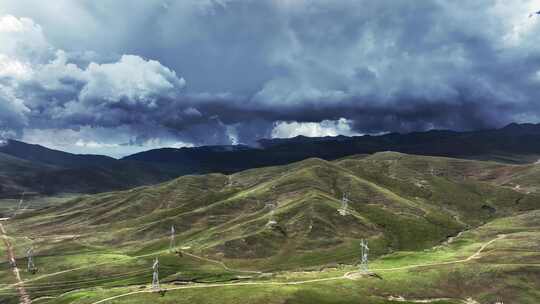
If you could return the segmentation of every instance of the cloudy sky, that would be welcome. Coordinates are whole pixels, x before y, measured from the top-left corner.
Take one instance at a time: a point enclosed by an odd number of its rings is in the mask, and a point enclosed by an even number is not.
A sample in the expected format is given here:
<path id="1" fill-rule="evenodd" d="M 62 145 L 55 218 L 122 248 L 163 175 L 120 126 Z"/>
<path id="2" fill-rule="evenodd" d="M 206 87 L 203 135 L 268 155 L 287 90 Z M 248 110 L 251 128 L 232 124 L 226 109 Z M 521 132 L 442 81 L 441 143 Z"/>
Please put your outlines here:
<path id="1" fill-rule="evenodd" d="M 19 139 L 77 153 L 101 153 L 118 156 L 157 147 L 217 144 L 254 144 L 257 139 L 273 137 L 347 135 L 440 128 L 462 130 L 501 126 L 510 122 L 540 122 L 540 29 L 540 1 L 526 0 L 414 0 L 178 0 L 50 1 L 0 0 L 0 137 Z"/>

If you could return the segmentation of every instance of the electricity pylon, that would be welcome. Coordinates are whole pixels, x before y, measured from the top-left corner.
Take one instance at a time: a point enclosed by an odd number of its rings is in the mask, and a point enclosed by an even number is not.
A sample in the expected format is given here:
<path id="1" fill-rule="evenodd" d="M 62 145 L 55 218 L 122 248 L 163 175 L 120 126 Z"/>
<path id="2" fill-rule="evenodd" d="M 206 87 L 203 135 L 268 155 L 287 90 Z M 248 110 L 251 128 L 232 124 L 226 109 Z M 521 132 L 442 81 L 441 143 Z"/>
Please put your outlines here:
<path id="1" fill-rule="evenodd" d="M 339 214 L 343 216 L 348 215 L 348 206 L 349 200 L 346 194 L 343 194 L 342 200 L 341 201 L 341 205 L 340 209 L 338 209 Z"/>
<path id="2" fill-rule="evenodd" d="M 368 261 L 368 256 L 369 252 L 368 241 L 364 239 L 362 239 L 361 242 L 361 256 L 360 271 L 365 273 L 369 272 Z"/>
<path id="3" fill-rule="evenodd" d="M 17 215 L 21 209 L 22 205 L 24 201 L 24 198 L 25 192 L 22 192 L 21 197 L 18 203 L 17 210 L 16 208 L 14 216 L 15 215 Z"/>
<path id="4" fill-rule="evenodd" d="M 27 270 L 28 272 L 33 274 L 35 273 L 37 269 L 33 261 L 33 248 L 31 247 L 29 248 L 28 248 L 26 252 L 27 256 Z"/>
<path id="5" fill-rule="evenodd" d="M 171 227 L 170 244 L 170 251 L 173 252 L 175 251 L 176 244 L 175 243 L 175 228 L 173 224 Z"/>
<path id="6" fill-rule="evenodd" d="M 157 256 L 152 267 L 153 271 L 153 274 L 152 287 L 155 291 L 156 290 L 160 289 L 159 280 L 159 262 Z"/>
<path id="7" fill-rule="evenodd" d="M 268 221 L 266 225 L 267 227 L 271 227 L 277 224 L 277 221 L 276 221 L 274 216 L 276 207 L 274 203 L 271 203 L 267 205 L 270 209 L 270 213 Z"/>
<path id="8" fill-rule="evenodd" d="M 18 209 L 21 209 L 23 202 L 25 193 L 24 191 L 21 195 L 21 197 L 18 204 Z"/>

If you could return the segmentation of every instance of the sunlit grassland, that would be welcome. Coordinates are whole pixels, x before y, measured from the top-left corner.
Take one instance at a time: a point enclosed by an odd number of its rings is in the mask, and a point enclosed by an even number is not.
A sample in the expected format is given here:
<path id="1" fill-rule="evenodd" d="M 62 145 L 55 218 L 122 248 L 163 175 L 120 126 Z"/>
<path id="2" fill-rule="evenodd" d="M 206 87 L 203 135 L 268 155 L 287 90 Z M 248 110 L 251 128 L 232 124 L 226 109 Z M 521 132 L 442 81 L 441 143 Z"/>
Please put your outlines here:
<path id="1" fill-rule="evenodd" d="M 540 267 L 523 265 L 518 258 L 528 254 L 523 248 L 529 246 L 538 240 L 538 233 L 534 231 L 523 231 L 519 217 L 501 219 L 464 234 L 453 242 L 430 250 L 414 252 L 398 252 L 381 257 L 371 263 L 371 268 L 381 277 L 363 276 L 352 280 L 340 277 L 346 273 L 358 269 L 353 265 L 343 265 L 318 271 L 306 271 L 298 272 L 282 271 L 265 278 L 247 280 L 247 282 L 270 283 L 266 285 L 247 285 L 227 286 L 200 286 L 168 291 L 162 296 L 157 293 L 141 293 L 113 300 L 111 303 L 209 303 L 216 301 L 229 303 L 394 303 L 388 300 L 389 296 L 402 296 L 407 299 L 422 299 L 453 298 L 435 303 L 459 303 L 470 296 L 481 303 L 511 296 L 521 300 L 517 303 L 534 303 L 540 294 L 535 287 L 539 284 Z M 135 287 L 121 287 L 109 289 L 89 290 L 71 293 L 48 303 L 77 303 L 86 304 L 115 295 L 140 290 Z M 495 241 L 485 249 L 479 258 L 463 263 L 458 262 L 475 253 L 486 241 L 500 233 L 508 233 L 506 238 Z M 279 284 L 322 279 L 326 278 L 333 280 L 294 285 L 279 285 Z M 505 254 L 506 250 L 512 250 L 512 258 Z M 179 288 L 176 286 L 164 284 L 165 288 Z M 453 261 L 457 262 L 439 265 L 436 263 Z M 412 267 L 414 268 L 396 269 L 400 267 Z"/>
<path id="2" fill-rule="evenodd" d="M 8 223 L 8 234 L 14 245 L 26 289 L 38 303 L 69 303 L 90 304 L 102 299 L 131 292 L 135 294 L 111 300 L 107 303 L 390 303 L 389 296 L 399 296 L 413 300 L 432 300 L 446 298 L 438 303 L 460 303 L 470 297 L 484 304 L 509 295 L 523 303 L 537 303 L 539 285 L 540 212 L 533 210 L 540 207 L 538 195 L 519 192 L 513 189 L 466 176 L 500 168 L 498 164 L 405 155 L 397 153 L 382 153 L 359 159 L 350 158 L 334 162 L 312 159 L 286 166 L 249 170 L 229 176 L 218 174 L 184 177 L 155 186 L 75 198 L 67 203 L 19 216 Z M 361 239 L 370 240 L 370 268 L 377 276 L 357 275 Z M 0 298 L 9 296 L 9 303 L 16 303 L 16 290 L 8 285 L 14 281 L 5 262 L 0 269 Z M 162 287 L 170 290 L 163 295 L 150 292 L 153 259 L 160 259 L 160 275 Z M 35 248 L 35 262 L 39 270 L 37 274 L 26 273 L 25 249 L 31 246 Z M 175 242 L 183 254 L 169 252 L 169 232 L 172 225 L 176 226 Z M 342 217 L 337 211 L 344 195 L 349 196 L 348 215 Z M 275 203 L 276 226 L 268 227 L 269 214 L 268 203 Z"/>

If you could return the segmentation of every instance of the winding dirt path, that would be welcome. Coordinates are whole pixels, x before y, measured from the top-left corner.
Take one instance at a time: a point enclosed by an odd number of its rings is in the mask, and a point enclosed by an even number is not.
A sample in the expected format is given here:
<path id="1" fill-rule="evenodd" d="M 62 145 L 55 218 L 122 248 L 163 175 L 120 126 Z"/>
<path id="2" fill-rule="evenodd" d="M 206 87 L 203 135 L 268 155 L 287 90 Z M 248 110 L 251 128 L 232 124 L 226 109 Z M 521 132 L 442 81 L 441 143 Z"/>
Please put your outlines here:
<path id="1" fill-rule="evenodd" d="M 387 298 L 389 301 L 413 303 L 430 303 L 444 301 L 449 301 L 456 300 L 461 302 L 465 304 L 470 304 L 466 298 L 466 300 L 454 298 L 440 298 L 420 299 L 404 299 L 406 298 L 400 296 L 396 297 L 391 296 Z"/>
<path id="2" fill-rule="evenodd" d="M 506 237 L 504 234 L 500 234 L 495 238 L 485 243 L 474 253 L 470 256 L 464 259 L 452 261 L 432 263 L 413 265 L 389 268 L 375 269 L 370 269 L 373 271 L 387 271 L 402 270 L 430 266 L 436 266 L 454 264 L 461 263 L 465 263 L 475 259 L 479 258 L 482 252 L 489 246 L 493 243 L 497 241 Z"/>
<path id="3" fill-rule="evenodd" d="M 30 298 L 25 288 L 22 280 L 20 274 L 18 267 L 16 265 L 16 261 L 12 245 L 8 238 L 4 227 L 0 221 L 0 233 L 6 248 L 6 252 L 9 263 L 10 263 L 13 274 L 17 282 L 17 290 L 19 294 L 20 302 L 22 304 L 30 304 L 31 302 Z"/>
<path id="4" fill-rule="evenodd" d="M 289 282 L 256 282 L 207 284 L 184 286 L 165 288 L 161 290 L 173 290 L 199 288 L 210 288 L 234 286 L 269 285 L 280 286 L 306 284 L 318 282 L 348 279 L 356 279 L 362 275 L 356 272 L 348 272 L 341 276 L 317 279 Z M 498 235 L 497 237 L 485 243 L 476 251 L 468 257 L 460 260 L 442 262 L 411 265 L 398 267 L 377 269 L 372 269 L 372 271 L 380 272 L 401 270 L 417 268 L 461 263 L 465 263 L 478 258 L 485 249 L 493 243 L 501 239 L 506 237 L 506 235 Z M 17 283 L 12 284 L 0 289 L 0 290 L 11 287 L 16 287 L 21 295 L 21 304 L 31 303 L 23 284 L 32 280 L 21 281 L 18 269 L 14 268 L 14 272 L 17 279 Z M 218 264 L 226 270 L 249 273 L 259 274 L 262 272 L 233 269 L 229 267 L 223 262 L 199 256 L 183 251 L 182 253 L 194 258 Z M 93 304 L 103 303 L 109 301 L 119 298 L 142 293 L 151 293 L 155 290 L 139 290 L 132 292 L 122 294 L 108 298 L 92 303 Z M 13 251 L 2 225 L 0 222 L 0 227 L 4 241 L 9 244 L 8 257 L 13 256 Z M 41 276 L 35 279 L 41 279 L 44 277 L 52 276 L 88 267 L 87 265 L 82 267 L 75 268 L 62 271 Z M 154 253 L 137 256 L 139 257 L 153 255 Z M 27 302 L 23 302 L 24 297 Z M 107 264 L 110 262 L 100 263 Z"/>
<path id="5" fill-rule="evenodd" d="M 232 271 L 235 272 L 248 273 L 257 274 L 261 274 L 264 272 L 259 271 L 243 270 L 231 268 L 227 266 L 224 262 L 207 258 L 193 254 L 183 251 L 181 251 L 182 254 L 201 260 L 217 264 L 221 266 L 226 270 Z"/>
<path id="6" fill-rule="evenodd" d="M 344 279 L 344 275 L 339 277 L 333 277 L 301 281 L 289 282 L 255 282 L 233 283 L 214 284 L 210 284 L 187 286 L 183 286 L 167 288 L 162 288 L 161 291 L 169 291 L 185 289 L 208 288 L 220 287 L 235 286 L 244 286 L 269 285 L 278 286 L 297 285 L 317 282 L 330 281 Z M 107 302 L 116 299 L 136 294 L 149 293 L 157 292 L 154 290 L 143 290 L 139 291 L 136 291 L 123 294 L 100 300 L 90 304 L 97 304 Z"/>
<path id="7" fill-rule="evenodd" d="M 263 285 L 282 286 L 306 284 L 319 282 L 340 280 L 345 279 L 356 279 L 359 274 L 355 272 L 348 272 L 341 276 L 307 280 L 290 282 L 255 282 L 233 283 L 211 284 L 207 284 L 162 288 L 161 291 L 171 291 L 185 289 L 208 288 L 215 288 L 233 286 L 258 286 Z M 493 243 L 507 236 L 502 234 L 485 243 L 476 251 L 470 256 L 464 259 L 460 260 L 444 262 L 412 265 L 400 267 L 381 269 L 372 269 L 372 271 L 377 271 L 381 272 L 386 271 L 401 270 L 421 267 L 465 263 L 478 258 L 485 249 Z M 120 298 L 137 294 L 150 293 L 155 292 L 155 290 L 140 290 L 117 295 L 91 303 L 92 304 L 98 304 L 103 303 Z M 430 302 L 421 302 L 425 304 Z"/>
<path id="8" fill-rule="evenodd" d="M 37 281 L 42 279 L 59 275 L 80 270 L 91 268 L 98 266 L 102 266 L 114 263 L 117 261 L 110 261 L 89 265 L 73 268 L 68 269 L 52 273 L 44 274 L 19 282 L 11 284 L 6 284 L 2 286 L 4 284 L 0 284 L 0 291 L 15 287 L 21 284 Z M 226 270 L 242 273 L 261 274 L 263 273 L 259 271 L 243 270 L 231 268 L 221 261 L 211 259 L 193 254 L 184 251 L 180 251 L 185 255 L 201 260 L 217 264 L 221 266 Z M 127 257 L 125 258 L 130 260 L 135 259 L 156 255 L 156 253 L 151 253 L 142 255 Z M 77 283 L 75 281 L 71 283 Z"/>
<path id="9" fill-rule="evenodd" d="M 90 268 L 94 268 L 98 266 L 102 266 L 112 264 L 119 261 L 108 261 L 106 262 L 97 263 L 64 270 L 52 273 L 45 274 L 41 275 L 19 282 L 11 284 L 6 285 L 0 288 L 0 292 L 1 291 L 12 288 L 22 284 L 40 280 L 46 278 L 56 276 L 58 275 L 76 271 Z M 127 257 L 124 259 L 129 260 L 150 256 L 153 256 L 157 253 L 146 254 L 137 256 Z"/>

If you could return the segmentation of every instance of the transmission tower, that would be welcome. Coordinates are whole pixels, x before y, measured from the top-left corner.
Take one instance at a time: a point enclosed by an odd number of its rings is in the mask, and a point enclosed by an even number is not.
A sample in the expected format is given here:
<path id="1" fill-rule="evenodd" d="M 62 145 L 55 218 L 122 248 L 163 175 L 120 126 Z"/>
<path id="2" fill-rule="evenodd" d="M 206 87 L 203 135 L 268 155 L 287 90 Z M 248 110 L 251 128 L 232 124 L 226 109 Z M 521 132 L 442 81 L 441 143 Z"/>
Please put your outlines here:
<path id="1" fill-rule="evenodd" d="M 21 209 L 22 205 L 24 201 L 24 197 L 25 193 L 24 191 L 21 195 L 21 197 L 18 203 L 17 210 L 16 208 L 14 216 L 15 215 L 17 215 Z"/>
<path id="2" fill-rule="evenodd" d="M 159 262 L 157 256 L 152 267 L 153 271 L 153 274 L 152 287 L 154 290 L 158 290 L 160 289 L 159 280 Z"/>
<path id="3" fill-rule="evenodd" d="M 340 215 L 344 216 L 349 214 L 348 207 L 349 200 L 347 194 L 344 193 L 341 202 L 341 206 L 339 210 L 338 208 L 338 211 Z"/>
<path id="4" fill-rule="evenodd" d="M 360 271 L 365 273 L 369 272 L 368 263 L 368 256 L 369 252 L 368 241 L 364 239 L 362 239 L 361 242 L 361 256 Z"/>
<path id="5" fill-rule="evenodd" d="M 33 261 L 33 248 L 31 247 L 26 251 L 27 257 L 27 271 L 30 273 L 35 274 L 37 269 Z"/>
<path id="6" fill-rule="evenodd" d="M 175 228 L 173 224 L 171 227 L 170 244 L 170 251 L 173 252 L 175 251 L 176 244 L 175 243 Z"/>
<path id="7" fill-rule="evenodd" d="M 25 192 L 24 191 L 21 195 L 21 197 L 18 204 L 18 209 L 21 209 L 24 199 Z"/>
<path id="8" fill-rule="evenodd" d="M 270 209 L 270 213 L 268 221 L 266 225 L 267 227 L 271 227 L 277 224 L 277 222 L 274 215 L 275 213 L 275 209 L 276 207 L 274 203 L 267 204 Z"/>

